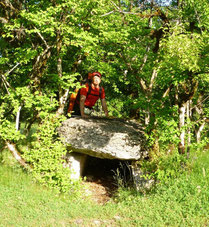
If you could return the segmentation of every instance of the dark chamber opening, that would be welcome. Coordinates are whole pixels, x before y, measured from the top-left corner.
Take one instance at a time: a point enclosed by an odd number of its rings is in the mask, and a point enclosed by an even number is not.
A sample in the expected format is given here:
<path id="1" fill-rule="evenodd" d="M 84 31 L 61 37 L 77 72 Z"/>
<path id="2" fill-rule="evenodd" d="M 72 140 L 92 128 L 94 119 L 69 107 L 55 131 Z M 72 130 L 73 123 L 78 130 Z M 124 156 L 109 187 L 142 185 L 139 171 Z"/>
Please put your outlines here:
<path id="1" fill-rule="evenodd" d="M 132 181 L 132 174 L 129 161 L 117 160 L 118 159 L 111 160 L 113 159 L 102 159 L 90 156 L 87 156 L 85 167 L 83 173 L 83 177 L 86 177 L 87 182 L 88 181 L 100 181 L 100 183 L 104 185 L 108 184 L 114 186 L 112 187 L 124 186 L 126 186 L 125 187 L 130 185 Z"/>

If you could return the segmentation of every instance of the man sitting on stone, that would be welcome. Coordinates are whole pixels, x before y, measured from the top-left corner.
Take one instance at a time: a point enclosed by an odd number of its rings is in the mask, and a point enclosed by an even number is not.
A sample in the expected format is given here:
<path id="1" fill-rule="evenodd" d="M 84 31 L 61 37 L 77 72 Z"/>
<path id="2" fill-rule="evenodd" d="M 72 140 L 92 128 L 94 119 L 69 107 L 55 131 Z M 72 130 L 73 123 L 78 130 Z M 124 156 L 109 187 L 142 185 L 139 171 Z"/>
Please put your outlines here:
<path id="1" fill-rule="evenodd" d="M 73 114 L 82 116 L 84 118 L 88 118 L 91 112 L 92 112 L 92 108 L 96 103 L 99 98 L 101 99 L 102 108 L 104 112 L 106 117 L 108 117 L 108 111 L 105 98 L 105 93 L 104 88 L 100 86 L 101 80 L 101 75 L 99 72 L 89 73 L 89 77 L 88 79 L 92 82 L 86 84 L 85 87 L 81 88 L 78 93 L 73 107 Z M 68 108 L 68 112 L 70 112 L 69 110 Z"/>

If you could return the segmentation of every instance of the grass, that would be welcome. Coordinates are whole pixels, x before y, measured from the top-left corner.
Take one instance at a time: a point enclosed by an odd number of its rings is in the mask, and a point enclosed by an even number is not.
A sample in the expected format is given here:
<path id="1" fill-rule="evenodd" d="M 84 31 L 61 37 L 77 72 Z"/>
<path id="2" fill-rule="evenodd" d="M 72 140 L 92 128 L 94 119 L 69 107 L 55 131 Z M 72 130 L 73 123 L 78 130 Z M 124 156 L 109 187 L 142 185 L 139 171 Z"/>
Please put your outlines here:
<path id="1" fill-rule="evenodd" d="M 81 226 L 160 226 L 209 226 L 209 179 L 208 175 L 209 171 L 209 156 L 208 151 L 198 156 L 198 158 L 193 159 L 193 163 L 191 168 L 177 179 L 171 181 L 166 184 L 158 186 L 155 191 L 145 194 L 141 194 L 127 190 L 119 190 L 117 197 L 105 205 L 99 205 L 92 202 L 87 199 L 81 199 L 75 198 L 73 194 L 69 195 L 59 195 L 54 191 L 43 187 L 33 182 L 30 176 L 24 172 L 14 164 L 12 165 L 5 161 L 4 164 L 0 164 L 0 226 Z"/>

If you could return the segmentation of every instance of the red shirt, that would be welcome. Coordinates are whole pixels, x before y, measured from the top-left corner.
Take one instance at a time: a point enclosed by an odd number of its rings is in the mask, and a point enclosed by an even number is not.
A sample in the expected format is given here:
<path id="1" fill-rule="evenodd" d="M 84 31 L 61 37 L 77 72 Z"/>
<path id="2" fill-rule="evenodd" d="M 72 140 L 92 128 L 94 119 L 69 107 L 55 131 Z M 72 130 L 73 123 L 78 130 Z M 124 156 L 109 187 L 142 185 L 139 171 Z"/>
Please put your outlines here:
<path id="1" fill-rule="evenodd" d="M 100 97 L 99 95 L 100 87 L 98 88 L 96 88 L 91 85 L 91 90 L 90 94 L 87 95 L 89 89 L 89 85 L 87 83 L 86 86 L 87 87 L 81 88 L 80 93 L 80 95 L 82 95 L 86 96 L 86 99 L 84 105 L 90 107 L 90 108 L 94 106 L 96 102 L 99 98 L 104 99 L 105 97 L 105 92 L 103 86 L 102 88 Z"/>

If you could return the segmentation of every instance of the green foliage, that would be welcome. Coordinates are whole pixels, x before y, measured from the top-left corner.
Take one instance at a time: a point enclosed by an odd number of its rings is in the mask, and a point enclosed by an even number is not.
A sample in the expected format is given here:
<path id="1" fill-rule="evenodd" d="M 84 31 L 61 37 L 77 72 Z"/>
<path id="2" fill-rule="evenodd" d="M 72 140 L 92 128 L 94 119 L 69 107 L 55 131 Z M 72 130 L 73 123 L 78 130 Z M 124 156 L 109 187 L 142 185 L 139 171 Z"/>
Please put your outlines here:
<path id="1" fill-rule="evenodd" d="M 59 126 L 62 119 L 56 119 L 54 115 L 50 114 L 52 115 L 44 116 L 41 123 L 36 130 L 36 133 L 34 134 L 35 140 L 31 145 L 31 146 L 24 151 L 24 156 L 27 161 L 32 167 L 31 171 L 36 180 L 41 183 L 51 187 L 55 188 L 60 191 L 65 192 L 69 192 L 70 188 L 72 191 L 75 186 L 70 178 L 70 172 L 69 168 L 64 168 L 65 162 L 64 156 L 66 155 L 67 151 L 65 147 L 61 141 L 57 137 L 56 139 L 56 134 L 54 130 Z M 78 187 L 78 181 L 77 184 Z"/>
<path id="2" fill-rule="evenodd" d="M 195 34 L 193 35 L 193 39 L 191 39 L 190 34 L 185 35 L 187 34 L 182 35 L 182 30 L 184 30 L 180 27 L 176 29 L 166 42 L 165 46 L 163 50 L 168 53 L 165 53 L 165 59 L 163 62 L 169 69 L 171 71 L 183 71 L 187 70 L 192 71 L 199 71 L 198 60 L 199 62 L 199 43 L 201 38 L 199 34 Z"/>
<path id="3" fill-rule="evenodd" d="M 5 121 L 0 121 L 0 135 L 1 139 L 5 140 L 6 142 L 7 140 L 16 142 L 20 140 L 25 138 L 25 136 L 20 133 L 20 132 L 15 129 L 14 124 L 13 125 L 10 121 L 4 120 Z"/>
<path id="4" fill-rule="evenodd" d="M 157 154 L 152 154 L 152 159 L 148 161 L 149 160 L 142 161 L 140 162 L 140 166 L 142 170 L 142 172 L 146 173 L 146 177 L 153 178 L 158 182 L 162 184 L 165 184 L 172 181 L 176 179 L 185 171 L 188 166 L 188 162 L 187 158 L 182 155 L 180 155 L 177 151 L 173 150 L 171 154 L 169 150 L 168 153 L 163 152 L 156 155 Z"/>

